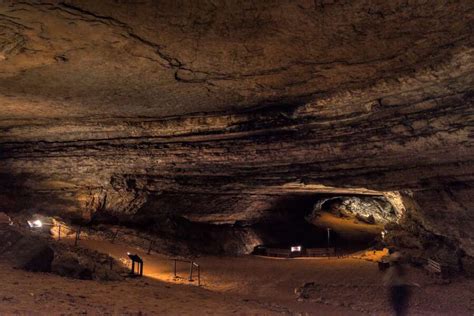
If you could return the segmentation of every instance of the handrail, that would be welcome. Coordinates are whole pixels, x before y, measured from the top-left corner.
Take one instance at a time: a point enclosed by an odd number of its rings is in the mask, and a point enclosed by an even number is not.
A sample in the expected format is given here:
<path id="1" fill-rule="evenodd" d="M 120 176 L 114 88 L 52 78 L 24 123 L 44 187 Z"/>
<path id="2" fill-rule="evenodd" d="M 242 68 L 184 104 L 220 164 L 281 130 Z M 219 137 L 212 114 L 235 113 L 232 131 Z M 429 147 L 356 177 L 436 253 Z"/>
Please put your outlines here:
<path id="1" fill-rule="evenodd" d="M 338 256 L 334 247 L 326 247 L 324 248 L 306 248 L 299 252 L 291 252 L 291 250 L 286 248 L 265 248 L 265 255 L 273 257 L 299 257 L 303 256 L 316 257 L 326 257 L 330 258 L 332 256 Z"/>
<path id="2" fill-rule="evenodd" d="M 202 285 L 201 284 L 200 275 L 200 265 L 197 263 L 193 261 L 188 259 L 172 258 L 173 259 L 169 259 L 174 261 L 174 277 L 177 278 L 177 262 L 182 262 L 191 264 L 190 265 L 190 272 L 188 280 L 190 282 L 194 281 L 192 277 L 193 275 L 193 268 L 195 267 L 197 268 L 198 280 L 198 286 Z"/>

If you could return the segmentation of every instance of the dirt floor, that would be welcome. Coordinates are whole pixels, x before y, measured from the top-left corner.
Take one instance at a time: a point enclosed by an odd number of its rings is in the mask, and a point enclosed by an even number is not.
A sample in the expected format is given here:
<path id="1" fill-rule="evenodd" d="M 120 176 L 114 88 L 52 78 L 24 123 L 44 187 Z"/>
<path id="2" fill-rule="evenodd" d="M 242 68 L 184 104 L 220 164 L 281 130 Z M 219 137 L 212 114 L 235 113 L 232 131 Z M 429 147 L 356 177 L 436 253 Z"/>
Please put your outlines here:
<path id="1" fill-rule="evenodd" d="M 348 249 L 352 248 L 365 249 L 370 242 L 372 242 L 376 236 L 380 236 L 380 233 L 384 230 L 384 225 L 380 224 L 369 224 L 358 221 L 355 217 L 350 217 L 342 218 L 326 212 L 322 212 L 318 217 L 314 218 L 313 225 L 323 228 L 323 229 L 330 228 L 333 235 L 338 234 L 338 246 L 344 248 Z"/>
<path id="2" fill-rule="evenodd" d="M 189 266 L 185 264 L 178 265 L 178 275 L 183 278 L 175 280 L 173 274 L 173 263 L 169 258 L 156 254 L 147 255 L 144 251 L 130 247 L 105 241 L 81 240 L 80 245 L 108 253 L 127 264 L 127 251 L 140 254 L 145 262 L 145 278 L 130 278 L 120 282 L 81 281 L 44 273 L 32 273 L 13 269 L 5 264 L 0 264 L 2 283 L 0 290 L 0 315 L 29 314 L 57 315 L 61 314 L 120 315 L 196 315 L 211 314 L 226 315 L 230 314 L 245 315 L 293 314 L 300 315 L 391 315 L 385 289 L 382 284 L 383 273 L 379 271 L 375 262 L 366 260 L 372 257 L 332 259 L 277 259 L 253 256 L 233 257 L 202 257 L 195 260 L 201 265 L 201 288 L 195 282 L 188 282 Z M 417 269 L 409 269 L 409 281 L 420 283 L 421 288 L 414 288 L 410 306 L 410 315 L 474 315 L 474 280 L 456 279 L 449 284 L 440 284 Z M 299 302 L 293 290 L 307 282 L 314 282 L 318 291 L 308 299 Z"/>

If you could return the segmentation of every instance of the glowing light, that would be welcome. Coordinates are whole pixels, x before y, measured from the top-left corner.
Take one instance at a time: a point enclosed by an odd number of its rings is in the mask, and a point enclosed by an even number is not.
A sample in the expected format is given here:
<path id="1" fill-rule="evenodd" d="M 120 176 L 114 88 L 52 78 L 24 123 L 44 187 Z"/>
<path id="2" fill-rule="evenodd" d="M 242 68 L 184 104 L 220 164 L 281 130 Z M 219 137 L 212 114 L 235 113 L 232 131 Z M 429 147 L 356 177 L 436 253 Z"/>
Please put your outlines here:
<path id="1" fill-rule="evenodd" d="M 29 226 L 32 228 L 41 228 L 43 226 L 43 222 L 42 224 L 41 220 L 36 220 L 34 221 L 27 221 Z"/>
<path id="2" fill-rule="evenodd" d="M 300 252 L 302 248 L 302 246 L 293 246 L 289 249 L 291 249 L 291 252 Z"/>
<path id="3" fill-rule="evenodd" d="M 382 239 L 384 239 L 386 234 L 386 231 L 382 231 L 381 234 Z"/>

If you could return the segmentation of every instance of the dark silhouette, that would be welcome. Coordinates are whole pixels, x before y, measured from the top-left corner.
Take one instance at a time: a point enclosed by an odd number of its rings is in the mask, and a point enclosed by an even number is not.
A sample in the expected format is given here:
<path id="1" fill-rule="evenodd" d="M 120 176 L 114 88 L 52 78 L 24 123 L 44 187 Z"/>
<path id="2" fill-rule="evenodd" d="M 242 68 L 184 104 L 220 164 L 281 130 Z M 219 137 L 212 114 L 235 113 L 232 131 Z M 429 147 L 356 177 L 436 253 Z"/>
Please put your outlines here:
<path id="1" fill-rule="evenodd" d="M 400 261 L 401 255 L 396 252 L 390 255 L 390 267 L 388 268 L 384 278 L 384 284 L 388 287 L 389 293 L 389 297 L 390 303 L 396 315 L 399 316 L 406 315 L 408 309 L 411 292 L 410 286 L 420 286 L 415 283 L 408 283 L 406 280 L 406 272 L 403 266 Z"/>

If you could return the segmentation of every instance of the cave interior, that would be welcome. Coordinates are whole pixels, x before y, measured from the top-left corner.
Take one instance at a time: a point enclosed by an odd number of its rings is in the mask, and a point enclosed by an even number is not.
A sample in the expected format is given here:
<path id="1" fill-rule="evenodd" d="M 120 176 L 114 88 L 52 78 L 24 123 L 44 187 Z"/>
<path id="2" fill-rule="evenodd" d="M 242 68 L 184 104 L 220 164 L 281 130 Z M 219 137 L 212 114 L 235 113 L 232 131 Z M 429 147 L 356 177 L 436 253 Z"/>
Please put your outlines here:
<path id="1" fill-rule="evenodd" d="M 437 1 L 345 1 L 341 0 L 255 1 L 240 0 L 152 1 L 78 0 L 12 1 L 0 1 L 0 241 L 0 254 L 9 260 L 29 262 L 19 266 L 91 278 L 98 269 L 73 270 L 88 256 L 108 262 L 104 256 L 57 241 L 112 240 L 160 254 L 187 258 L 230 257 L 241 261 L 265 247 L 339 248 L 345 254 L 390 248 L 402 252 L 405 260 L 418 268 L 433 260 L 457 275 L 474 276 L 474 105 L 474 57 L 473 32 L 474 2 L 469 0 Z M 27 221 L 42 220 L 42 228 L 28 226 Z M 274 260 L 273 265 L 302 264 Z M 26 247 L 37 239 L 35 251 Z"/>

